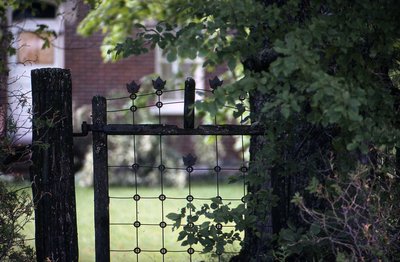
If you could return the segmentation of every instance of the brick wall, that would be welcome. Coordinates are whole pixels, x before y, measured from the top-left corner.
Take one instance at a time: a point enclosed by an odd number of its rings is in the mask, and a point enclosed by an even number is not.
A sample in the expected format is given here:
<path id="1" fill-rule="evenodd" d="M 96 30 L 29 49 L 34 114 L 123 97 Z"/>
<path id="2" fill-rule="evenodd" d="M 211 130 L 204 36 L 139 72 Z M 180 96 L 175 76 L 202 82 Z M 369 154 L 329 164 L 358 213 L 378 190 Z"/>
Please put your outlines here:
<path id="1" fill-rule="evenodd" d="M 133 57 L 114 63 L 104 63 L 101 56 L 100 47 L 103 38 L 99 32 L 94 35 L 86 38 L 79 36 L 76 32 L 76 28 L 88 9 L 84 6 L 79 6 L 78 11 L 77 18 L 75 22 L 66 25 L 65 34 L 65 67 L 71 70 L 73 89 L 73 100 L 75 105 L 78 106 L 85 104 L 90 104 L 93 96 L 98 95 L 107 95 L 113 89 L 125 90 L 125 84 L 133 80 L 137 81 L 142 77 L 149 74 L 154 73 L 155 69 L 154 62 L 155 62 L 154 51 L 138 57 Z"/>

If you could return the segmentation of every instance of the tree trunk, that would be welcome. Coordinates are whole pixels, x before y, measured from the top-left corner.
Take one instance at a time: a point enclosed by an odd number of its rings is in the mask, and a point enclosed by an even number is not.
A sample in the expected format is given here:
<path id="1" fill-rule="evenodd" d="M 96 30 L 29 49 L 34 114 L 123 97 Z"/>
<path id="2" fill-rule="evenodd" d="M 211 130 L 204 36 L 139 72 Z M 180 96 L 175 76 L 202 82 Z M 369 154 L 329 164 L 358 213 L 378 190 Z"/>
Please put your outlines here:
<path id="1" fill-rule="evenodd" d="M 314 127 L 307 123 L 305 119 L 306 110 L 288 121 L 277 114 L 273 121 L 260 118 L 262 110 L 266 102 L 270 99 L 268 95 L 256 91 L 250 94 L 251 117 L 252 121 L 256 121 L 271 129 L 271 123 L 278 123 L 284 127 L 278 135 L 283 140 L 291 141 L 276 150 L 280 164 L 270 162 L 263 154 L 266 147 L 270 146 L 266 138 L 261 136 L 253 136 L 250 143 L 250 176 L 261 176 L 262 183 L 249 185 L 248 190 L 252 197 L 249 206 L 251 214 L 257 217 L 257 224 L 245 231 L 244 245 L 239 255 L 232 258 L 231 261 L 247 261 L 251 258 L 256 261 L 266 261 L 273 260 L 271 252 L 273 246 L 272 235 L 280 233 L 281 229 L 286 228 L 289 221 L 296 226 L 302 225 L 302 221 L 297 208 L 290 202 L 296 192 L 303 192 L 309 181 L 310 175 L 306 168 L 300 168 L 295 172 L 288 172 L 286 165 L 293 163 L 300 167 L 306 167 L 310 155 L 321 151 L 328 152 L 331 144 L 331 139 L 323 129 Z M 263 39 L 264 47 L 258 54 L 248 58 L 244 62 L 244 67 L 248 70 L 254 72 L 267 71 L 271 63 L 278 57 L 271 47 L 267 36 Z M 272 195 L 277 197 L 276 204 L 269 208 L 270 203 L 262 203 L 265 199 L 265 194 L 258 194 L 259 192 L 272 190 Z M 266 8 L 272 4 L 282 5 L 286 1 L 276 0 L 258 0 L 265 4 Z M 307 0 L 305 0 L 300 7 L 299 23 L 306 15 Z M 317 163 L 322 167 L 325 163 Z M 294 124 L 285 125 L 290 122 Z"/>

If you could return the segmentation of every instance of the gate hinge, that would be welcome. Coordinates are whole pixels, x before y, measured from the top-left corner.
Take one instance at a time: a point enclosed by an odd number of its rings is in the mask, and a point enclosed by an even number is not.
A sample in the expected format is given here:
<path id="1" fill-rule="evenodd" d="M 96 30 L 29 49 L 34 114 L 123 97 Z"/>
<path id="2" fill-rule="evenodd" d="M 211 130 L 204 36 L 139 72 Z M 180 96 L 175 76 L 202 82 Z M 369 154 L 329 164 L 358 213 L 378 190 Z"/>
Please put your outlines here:
<path id="1" fill-rule="evenodd" d="M 81 130 L 83 130 L 79 133 L 73 133 L 73 137 L 83 137 L 88 135 L 89 131 L 92 131 L 92 125 L 86 123 L 88 122 L 85 121 L 83 122 L 82 122 L 81 126 Z"/>

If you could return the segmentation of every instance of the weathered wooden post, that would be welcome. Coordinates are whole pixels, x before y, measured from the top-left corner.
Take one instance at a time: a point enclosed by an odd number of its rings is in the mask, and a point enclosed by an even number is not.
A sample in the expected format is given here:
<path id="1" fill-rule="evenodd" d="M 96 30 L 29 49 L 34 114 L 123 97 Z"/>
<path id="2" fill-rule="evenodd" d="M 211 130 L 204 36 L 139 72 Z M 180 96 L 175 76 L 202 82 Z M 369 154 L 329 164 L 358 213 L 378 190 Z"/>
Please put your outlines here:
<path id="1" fill-rule="evenodd" d="M 107 134 L 101 131 L 103 127 L 107 124 L 107 116 L 106 109 L 107 111 L 106 98 L 99 96 L 95 96 L 92 101 L 92 118 L 93 124 L 92 128 L 93 136 L 93 161 L 94 165 L 93 167 L 94 185 L 95 227 L 95 252 L 96 262 L 110 262 L 110 248 L 109 225 L 109 207 L 108 184 L 108 166 L 107 143 Z"/>
<path id="2" fill-rule="evenodd" d="M 76 216 L 75 195 L 73 164 L 73 142 L 72 119 L 72 88 L 70 71 L 66 69 L 52 68 L 31 70 L 32 90 L 33 122 L 33 150 L 32 157 L 33 165 L 30 172 L 35 208 L 35 238 L 37 261 L 53 261 L 64 262 L 78 261 L 78 246 Z"/>

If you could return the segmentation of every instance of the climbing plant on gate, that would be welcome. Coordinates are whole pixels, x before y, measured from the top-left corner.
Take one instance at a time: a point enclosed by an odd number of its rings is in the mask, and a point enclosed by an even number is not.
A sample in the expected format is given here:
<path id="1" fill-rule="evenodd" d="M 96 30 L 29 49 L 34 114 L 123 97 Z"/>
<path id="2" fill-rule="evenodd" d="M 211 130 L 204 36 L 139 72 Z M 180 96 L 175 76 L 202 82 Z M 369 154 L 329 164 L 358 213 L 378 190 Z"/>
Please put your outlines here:
<path id="1" fill-rule="evenodd" d="M 385 161 L 384 155 L 395 156 L 399 135 L 398 126 L 399 92 L 397 79 L 399 62 L 399 3 L 395 1 L 315 1 L 275 0 L 189 1 L 170 0 L 161 2 L 92 0 L 93 9 L 79 27 L 82 34 L 89 34 L 101 29 L 106 34 L 103 49 L 108 58 L 117 58 L 141 54 L 158 45 L 172 62 L 177 56 L 192 58 L 204 56 L 206 69 L 224 63 L 237 74 L 239 80 L 232 85 L 216 90 L 216 99 L 197 105 L 213 112 L 226 102 L 231 102 L 243 92 L 250 92 L 252 107 L 252 121 L 265 125 L 265 137 L 252 139 L 253 176 L 249 183 L 249 206 L 246 210 L 260 222 L 251 229 L 247 228 L 242 256 L 266 257 L 271 249 L 270 233 L 265 229 L 271 219 L 273 233 L 277 233 L 288 226 L 290 219 L 296 227 L 301 227 L 304 222 L 297 214 L 297 209 L 290 202 L 296 191 L 305 194 L 306 201 L 311 207 L 324 209 L 324 205 L 305 192 L 306 186 L 314 180 L 327 184 L 327 177 L 347 177 L 361 165 L 369 167 L 372 177 L 381 175 L 386 179 L 396 179 L 396 161 Z M 263 204 L 272 194 L 278 197 L 271 213 L 265 210 Z M 159 21 L 155 26 L 146 25 L 145 20 L 151 18 Z M 386 256 L 376 251 L 370 258 L 380 258 Z M 296 255 L 306 255 L 305 249 L 298 249 Z M 397 218 L 392 218 L 389 223 L 396 225 Z M 322 253 L 311 255 L 320 258 L 326 255 Z M 132 30 L 136 30 L 136 37 L 130 37 Z M 296 241 L 288 232 L 286 238 Z M 327 242 L 335 248 L 334 239 Z M 318 242 L 325 249 L 324 242 Z"/>

